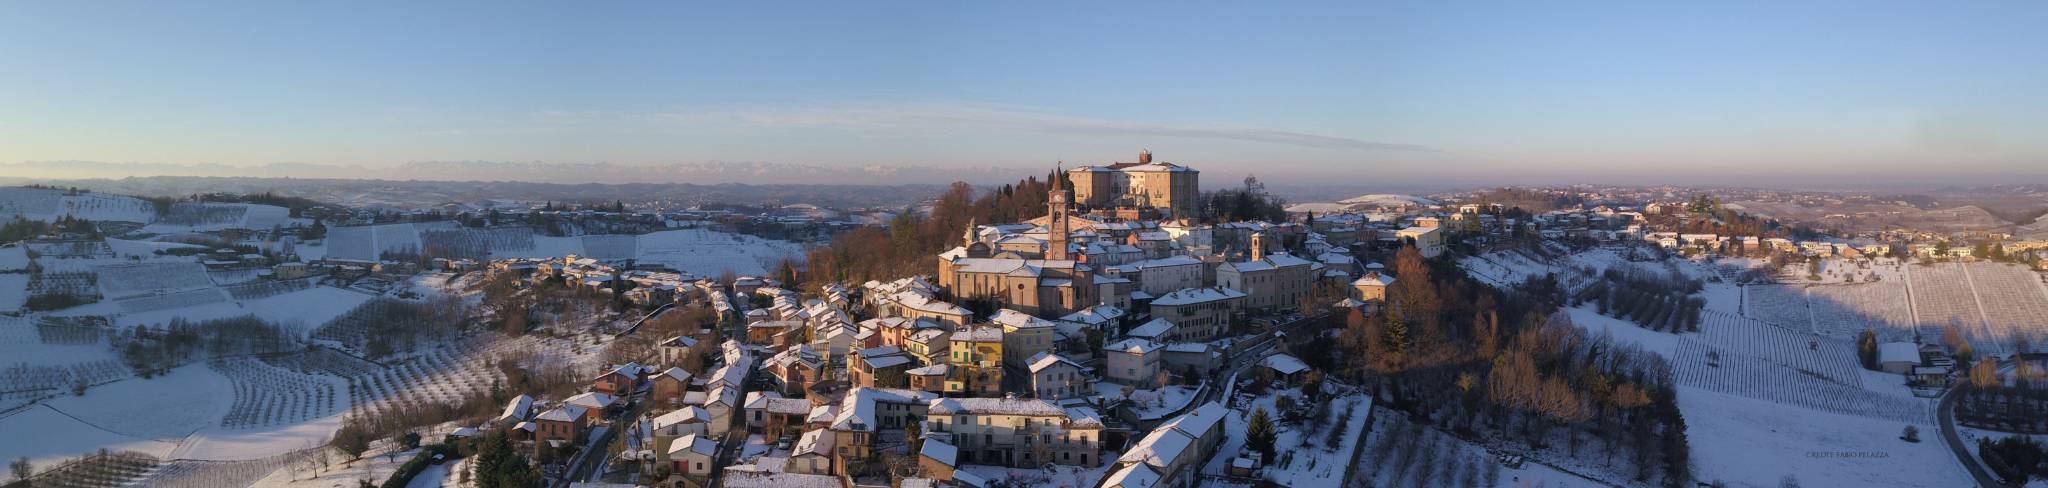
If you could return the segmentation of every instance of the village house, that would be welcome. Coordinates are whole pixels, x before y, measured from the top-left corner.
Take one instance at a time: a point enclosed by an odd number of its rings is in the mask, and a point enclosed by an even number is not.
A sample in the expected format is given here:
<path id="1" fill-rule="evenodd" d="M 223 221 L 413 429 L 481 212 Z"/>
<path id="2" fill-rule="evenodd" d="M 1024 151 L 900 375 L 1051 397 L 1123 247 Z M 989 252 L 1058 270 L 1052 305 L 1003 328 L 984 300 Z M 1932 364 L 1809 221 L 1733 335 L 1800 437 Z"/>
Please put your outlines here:
<path id="1" fill-rule="evenodd" d="M 1214 287 L 1180 290 L 1155 298 L 1149 307 L 1153 317 L 1167 320 L 1181 329 L 1180 333 L 1185 340 L 1202 341 L 1214 340 L 1222 335 L 1240 310 L 1246 296 L 1243 292 L 1225 287 Z"/>
<path id="2" fill-rule="evenodd" d="M 949 365 L 946 383 L 946 393 L 991 396 L 1001 394 L 1003 372 L 1002 363 L 1004 344 L 1002 329 L 990 326 L 974 326 L 966 330 L 957 331 L 949 337 Z"/>
<path id="3" fill-rule="evenodd" d="M 1029 364 L 1030 387 L 1036 398 L 1057 400 L 1082 396 L 1087 393 L 1087 368 L 1080 364 L 1059 354 L 1050 352 L 1042 352 L 1032 358 Z"/>
<path id="4" fill-rule="evenodd" d="M 1100 435 L 1103 427 L 1098 416 L 1085 409 L 1063 409 L 1048 400 L 1009 398 L 947 398 L 931 401 L 927 425 L 929 432 L 951 436 L 949 444 L 957 447 L 962 457 L 958 462 L 966 464 L 984 464 L 1024 468 L 1040 466 L 1049 463 L 1093 467 L 1100 459 Z"/>
<path id="5" fill-rule="evenodd" d="M 1291 310 L 1297 308 L 1300 300 L 1312 292 L 1315 281 L 1322 269 L 1321 264 L 1284 254 L 1268 254 L 1264 234 L 1255 232 L 1251 237 L 1249 260 L 1239 262 L 1224 262 L 1216 267 L 1216 282 L 1221 287 L 1241 291 L 1246 295 L 1240 307 L 1253 310 Z"/>
<path id="6" fill-rule="evenodd" d="M 1145 388 L 1157 386 L 1161 363 L 1161 344 L 1144 339 L 1130 338 L 1105 346 L 1106 352 L 1104 378 L 1111 382 Z"/>
<path id="7" fill-rule="evenodd" d="M 688 390 L 692 376 L 689 372 L 679 367 L 673 367 L 655 376 L 650 385 L 651 399 L 658 405 L 672 406 L 680 403 L 683 396 Z"/>

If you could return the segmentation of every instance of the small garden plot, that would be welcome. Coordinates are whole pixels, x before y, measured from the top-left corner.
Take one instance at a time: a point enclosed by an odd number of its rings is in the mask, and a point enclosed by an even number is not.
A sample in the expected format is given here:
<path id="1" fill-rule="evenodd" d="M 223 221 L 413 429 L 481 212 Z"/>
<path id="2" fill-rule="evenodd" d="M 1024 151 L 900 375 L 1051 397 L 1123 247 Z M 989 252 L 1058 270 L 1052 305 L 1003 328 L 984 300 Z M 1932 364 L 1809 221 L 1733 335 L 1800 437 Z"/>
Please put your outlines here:
<path id="1" fill-rule="evenodd" d="M 1805 295 L 1801 288 L 1793 285 L 1751 285 L 1744 287 L 1746 308 L 1745 316 L 1777 326 L 1803 331 L 1814 330 Z"/>
<path id="2" fill-rule="evenodd" d="M 231 298 L 238 301 L 259 299 L 309 289 L 314 285 L 311 277 L 287 280 L 271 280 L 242 283 L 223 287 L 228 293 Z"/>
<path id="3" fill-rule="evenodd" d="M 1881 341 L 1900 341 L 1911 340 L 1916 330 L 1905 285 L 1895 280 L 1867 284 L 1814 286 L 1807 288 L 1816 333 L 1842 339 L 1852 339 L 1866 330 L 1874 331 Z"/>
<path id="4" fill-rule="evenodd" d="M 1939 337 L 1938 331 L 1953 330 L 1969 343 L 1981 354 L 1995 354 L 2005 349 L 1998 339 L 1985 328 L 1980 304 L 1972 287 L 1967 273 L 1959 263 L 1937 263 L 1930 266 L 1908 266 L 1910 289 L 1920 330 L 1930 336 Z"/>
<path id="5" fill-rule="evenodd" d="M 213 282 L 204 266 L 195 262 L 143 262 L 101 266 L 94 271 L 100 276 L 99 283 L 104 297 L 120 298 L 155 293 L 179 291 L 212 287 Z"/>
<path id="6" fill-rule="evenodd" d="M 2044 295 L 2039 275 L 2021 266 L 1999 263 L 1979 262 L 1969 264 L 1966 270 L 1972 280 L 1973 288 L 1980 299 L 1990 333 L 2002 343 L 2017 347 L 2020 339 L 2025 339 L 2033 350 L 2012 352 L 2037 352 L 2048 351 L 2048 295 Z"/>
<path id="7" fill-rule="evenodd" d="M 300 423 L 327 416 L 344 410 L 345 404 L 335 380 L 320 376 L 303 374 L 270 366 L 260 361 L 243 357 L 211 361 L 209 365 L 234 382 L 234 401 L 220 423 L 221 427 L 229 429 L 251 429 Z"/>
<path id="8" fill-rule="evenodd" d="M 114 301 L 123 313 L 135 314 L 198 306 L 226 302 L 228 297 L 218 287 L 187 291 L 134 297 Z"/>
<path id="9" fill-rule="evenodd" d="M 1853 342 L 1792 331 L 1753 320 L 1716 313 L 1711 315 L 1710 324 L 1698 338 L 1701 342 L 1719 349 L 1755 357 L 1842 384 L 1862 387 L 1861 370 Z"/>
<path id="10" fill-rule="evenodd" d="M 1819 375 L 1787 367 L 1755 357 L 1720 349 L 1693 340 L 1682 340 L 1673 361 L 1674 372 L 1679 384 L 1723 393 L 1829 412 L 1928 425 L 1932 425 L 1933 403 L 1925 399 L 1880 393 L 1828 380 Z"/>

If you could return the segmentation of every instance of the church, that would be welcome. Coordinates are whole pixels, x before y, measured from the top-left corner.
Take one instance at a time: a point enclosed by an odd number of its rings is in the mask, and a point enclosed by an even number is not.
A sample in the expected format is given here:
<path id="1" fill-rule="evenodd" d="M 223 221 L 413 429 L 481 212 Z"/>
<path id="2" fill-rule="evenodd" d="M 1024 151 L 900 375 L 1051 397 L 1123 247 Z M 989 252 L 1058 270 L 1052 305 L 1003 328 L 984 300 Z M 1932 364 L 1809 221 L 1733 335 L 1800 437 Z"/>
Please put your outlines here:
<path id="1" fill-rule="evenodd" d="M 940 254 L 937 273 L 940 288 L 959 300 L 985 299 L 994 301 L 999 308 L 1010 308 L 1041 317 L 1058 317 L 1099 304 L 1099 285 L 1094 271 L 1084 255 L 1074 253 L 1069 239 L 1075 222 L 1073 191 L 1055 178 L 1048 196 L 1048 213 L 1043 222 L 1047 230 L 1043 254 L 1033 259 L 1015 252 L 1003 252 L 976 237 L 974 224 L 969 225 L 961 246 Z"/>

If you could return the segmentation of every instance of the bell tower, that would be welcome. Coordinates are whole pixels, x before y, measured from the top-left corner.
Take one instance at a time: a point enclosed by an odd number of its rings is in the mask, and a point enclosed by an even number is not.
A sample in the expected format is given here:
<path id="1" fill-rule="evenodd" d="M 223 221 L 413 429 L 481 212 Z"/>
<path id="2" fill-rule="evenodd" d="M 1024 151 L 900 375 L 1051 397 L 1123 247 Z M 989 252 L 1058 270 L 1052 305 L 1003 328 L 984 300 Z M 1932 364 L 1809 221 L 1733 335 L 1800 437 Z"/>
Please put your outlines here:
<path id="1" fill-rule="evenodd" d="M 1070 225 L 1068 219 L 1070 215 L 1073 195 L 1071 190 L 1062 184 L 1065 174 L 1063 164 L 1055 173 L 1051 182 L 1051 189 L 1048 196 L 1048 248 L 1044 259 L 1053 260 L 1069 260 L 1068 240 Z"/>

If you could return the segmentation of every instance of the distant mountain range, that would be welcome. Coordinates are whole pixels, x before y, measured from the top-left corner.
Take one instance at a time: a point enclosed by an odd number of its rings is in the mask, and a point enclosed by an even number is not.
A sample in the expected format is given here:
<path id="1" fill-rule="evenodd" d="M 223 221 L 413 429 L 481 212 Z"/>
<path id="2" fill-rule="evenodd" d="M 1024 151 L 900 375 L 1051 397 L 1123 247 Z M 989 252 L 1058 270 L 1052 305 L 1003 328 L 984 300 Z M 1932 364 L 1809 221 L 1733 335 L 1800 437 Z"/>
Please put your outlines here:
<path id="1" fill-rule="evenodd" d="M 583 183 L 808 184 L 866 185 L 943 184 L 960 181 L 976 184 L 1004 184 L 1028 175 L 1043 174 L 1047 168 L 897 166 L 893 165 L 829 166 L 789 163 L 720 161 L 650 165 L 627 165 L 623 164 L 474 161 L 419 161 L 387 167 L 293 163 L 275 163 L 257 166 L 239 166 L 218 164 L 116 163 L 84 161 L 33 161 L 0 165 L 0 174 L 20 181 L 65 180 L 165 176 L 283 178 L 333 178 L 436 181 L 519 182 L 579 184 Z"/>

